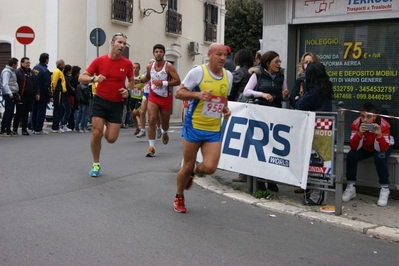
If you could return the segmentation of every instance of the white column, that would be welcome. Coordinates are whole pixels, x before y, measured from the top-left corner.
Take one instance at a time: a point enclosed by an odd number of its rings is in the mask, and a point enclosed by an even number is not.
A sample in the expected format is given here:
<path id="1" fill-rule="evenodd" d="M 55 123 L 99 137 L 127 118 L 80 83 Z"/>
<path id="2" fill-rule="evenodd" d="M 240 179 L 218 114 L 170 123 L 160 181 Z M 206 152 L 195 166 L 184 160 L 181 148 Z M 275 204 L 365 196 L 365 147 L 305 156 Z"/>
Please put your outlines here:
<path id="1" fill-rule="evenodd" d="M 39 52 L 39 54 L 44 53 L 49 53 L 49 62 L 48 67 L 51 72 L 56 66 L 55 63 L 59 56 L 58 51 L 58 44 L 59 36 L 58 27 L 59 9 L 58 4 L 59 0 L 47 0 L 46 2 L 45 35 L 46 37 L 44 50 Z"/>
<path id="2" fill-rule="evenodd" d="M 97 48 L 90 42 L 89 37 L 92 30 L 98 27 L 97 22 L 97 10 L 98 0 L 87 0 L 87 19 L 86 24 L 87 22 L 86 34 L 85 38 L 87 38 L 86 47 L 86 64 L 85 68 L 91 63 L 93 59 L 97 57 Z M 106 36 L 106 42 L 108 41 L 109 37 L 110 36 Z"/>
<path id="3" fill-rule="evenodd" d="M 225 28 L 225 17 L 227 10 L 225 8 L 225 0 L 222 0 L 221 6 L 220 9 L 221 13 L 220 11 L 220 43 L 223 43 L 224 45 Z"/>

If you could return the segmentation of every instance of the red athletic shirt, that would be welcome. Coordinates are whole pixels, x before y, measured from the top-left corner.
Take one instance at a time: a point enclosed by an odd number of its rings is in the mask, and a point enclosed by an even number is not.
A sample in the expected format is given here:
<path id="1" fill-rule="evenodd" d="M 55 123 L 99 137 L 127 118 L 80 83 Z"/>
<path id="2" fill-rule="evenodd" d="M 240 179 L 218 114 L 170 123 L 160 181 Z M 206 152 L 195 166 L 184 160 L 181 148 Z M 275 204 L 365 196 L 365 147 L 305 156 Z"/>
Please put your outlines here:
<path id="1" fill-rule="evenodd" d="M 134 76 L 133 65 L 131 61 L 122 56 L 122 57 L 116 60 L 113 60 L 108 57 L 108 55 L 104 55 L 93 60 L 86 70 L 90 75 L 102 75 L 107 78 L 103 81 L 98 83 L 96 90 L 96 94 L 102 98 L 112 102 L 120 102 L 124 100 L 119 91 L 119 88 L 125 88 L 126 78 L 131 78 Z"/>

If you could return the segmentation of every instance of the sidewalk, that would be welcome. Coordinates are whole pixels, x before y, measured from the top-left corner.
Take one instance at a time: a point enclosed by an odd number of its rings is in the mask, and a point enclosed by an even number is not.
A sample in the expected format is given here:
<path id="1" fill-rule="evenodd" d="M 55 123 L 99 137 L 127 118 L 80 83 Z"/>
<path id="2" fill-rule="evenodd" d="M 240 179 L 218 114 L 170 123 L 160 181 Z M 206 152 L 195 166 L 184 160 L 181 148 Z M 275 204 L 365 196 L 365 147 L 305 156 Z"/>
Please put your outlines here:
<path id="1" fill-rule="evenodd" d="M 278 183 L 279 192 L 270 192 L 274 195 L 268 200 L 255 198 L 250 194 L 246 183 L 232 182 L 232 179 L 239 175 L 236 173 L 218 169 L 212 176 L 207 176 L 203 178 L 195 178 L 194 182 L 204 188 L 238 201 L 257 206 L 264 209 L 274 212 L 283 213 L 343 228 L 349 230 L 369 235 L 372 237 L 383 239 L 390 241 L 399 242 L 399 190 L 391 190 L 387 207 L 380 207 L 376 205 L 379 195 L 379 188 L 357 187 L 357 195 L 355 199 L 343 204 L 344 208 L 340 216 L 318 212 L 321 206 L 306 206 L 302 204 L 303 194 L 294 194 L 295 187 Z M 328 192 L 327 205 L 335 205 L 335 193 Z M 181 125 L 181 120 L 171 118 L 170 124 L 176 126 Z"/>
<path id="2" fill-rule="evenodd" d="M 202 187 L 235 200 L 260 207 L 261 208 L 275 212 L 288 214 L 318 222 L 324 223 L 365 234 L 369 235 L 373 237 L 390 241 L 399 242 L 399 191 L 391 190 L 390 198 L 386 207 L 380 207 L 376 205 L 379 194 L 379 189 L 361 187 L 357 187 L 357 197 L 346 203 L 343 203 L 344 208 L 341 216 L 317 212 L 321 206 L 304 206 L 302 203 L 303 194 L 294 194 L 295 187 L 278 183 L 279 192 L 270 192 L 274 195 L 269 199 L 257 199 L 248 193 L 248 189 L 246 183 L 232 182 L 232 179 L 239 175 L 236 173 L 222 170 L 218 170 L 211 176 L 207 176 L 203 178 L 195 178 L 194 182 Z M 334 193 L 328 191 L 328 197 L 327 201 L 328 205 L 334 205 Z"/>

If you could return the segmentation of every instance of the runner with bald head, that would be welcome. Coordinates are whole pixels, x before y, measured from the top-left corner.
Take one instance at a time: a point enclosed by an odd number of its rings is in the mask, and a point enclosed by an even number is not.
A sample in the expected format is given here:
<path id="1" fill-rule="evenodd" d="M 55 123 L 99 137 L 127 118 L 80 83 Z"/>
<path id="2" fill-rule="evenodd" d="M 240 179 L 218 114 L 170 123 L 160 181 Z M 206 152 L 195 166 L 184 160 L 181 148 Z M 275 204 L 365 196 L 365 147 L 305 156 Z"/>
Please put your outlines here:
<path id="1" fill-rule="evenodd" d="M 209 63 L 193 68 L 187 75 L 175 93 L 175 98 L 185 101 L 189 101 L 188 111 L 185 117 L 182 133 L 183 139 L 183 160 L 181 168 L 177 175 L 177 192 L 174 201 L 174 209 L 176 212 L 185 213 L 186 209 L 184 199 L 184 190 L 190 188 L 194 175 L 211 174 L 215 172 L 219 161 L 221 148 L 221 116 L 224 115 L 224 119 L 228 119 L 231 113 L 227 105 L 227 98 L 232 85 L 232 74 L 227 70 L 223 68 L 227 57 L 227 51 L 225 45 L 218 43 L 214 43 L 210 45 L 208 52 Z M 195 167 L 197 151 L 201 148 L 203 161 Z"/>

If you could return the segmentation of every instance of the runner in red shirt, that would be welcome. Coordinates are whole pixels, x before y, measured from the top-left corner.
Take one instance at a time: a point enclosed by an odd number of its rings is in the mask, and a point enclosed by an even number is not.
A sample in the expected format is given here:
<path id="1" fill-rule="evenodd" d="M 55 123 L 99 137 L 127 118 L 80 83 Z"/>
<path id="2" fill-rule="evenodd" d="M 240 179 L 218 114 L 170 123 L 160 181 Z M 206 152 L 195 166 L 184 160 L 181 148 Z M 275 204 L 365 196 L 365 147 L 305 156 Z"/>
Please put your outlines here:
<path id="1" fill-rule="evenodd" d="M 94 59 L 85 72 L 80 75 L 79 82 L 87 84 L 91 82 L 98 82 L 96 90 L 96 94 L 93 99 L 92 128 L 91 148 L 93 159 L 93 165 L 89 175 L 93 177 L 100 177 L 100 160 L 101 142 L 103 135 L 109 143 L 114 143 L 117 139 L 119 134 L 122 117 L 123 107 L 123 100 L 128 97 L 129 93 L 125 86 L 127 78 L 129 82 L 128 88 L 134 88 L 134 78 L 133 65 L 131 61 L 122 56 L 122 54 L 126 46 L 127 37 L 121 33 L 117 33 L 112 37 L 111 44 L 111 51 L 106 55 Z"/>

